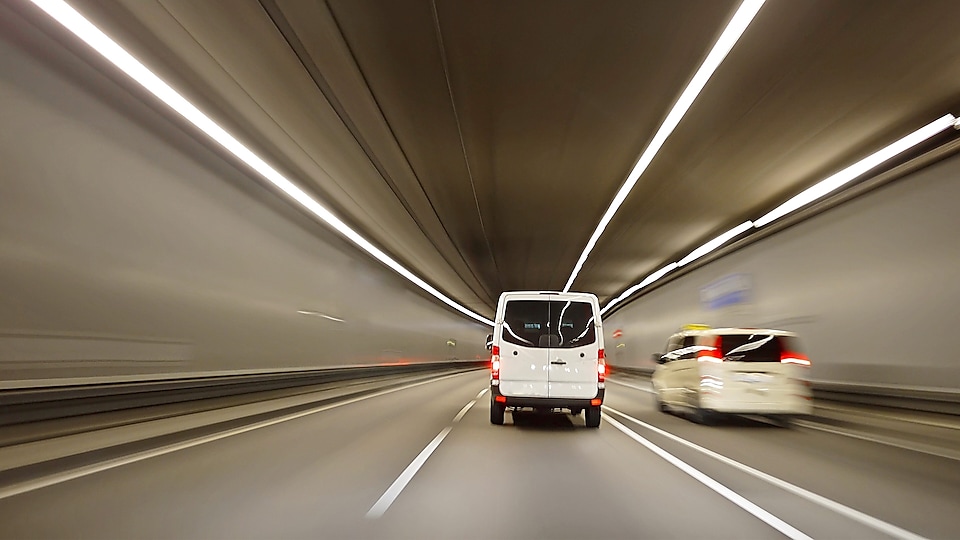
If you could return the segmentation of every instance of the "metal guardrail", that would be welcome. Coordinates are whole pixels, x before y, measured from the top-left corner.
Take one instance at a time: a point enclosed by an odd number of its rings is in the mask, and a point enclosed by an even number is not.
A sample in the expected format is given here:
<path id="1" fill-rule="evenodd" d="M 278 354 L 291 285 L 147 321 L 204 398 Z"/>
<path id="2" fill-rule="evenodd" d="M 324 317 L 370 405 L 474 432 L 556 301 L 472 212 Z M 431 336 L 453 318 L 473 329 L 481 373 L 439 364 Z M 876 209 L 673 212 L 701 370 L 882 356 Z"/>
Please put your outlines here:
<path id="1" fill-rule="evenodd" d="M 358 366 L 266 373 L 249 373 L 234 375 L 202 375 L 191 377 L 180 374 L 177 378 L 83 384 L 47 385 L 0 390 L 0 426 L 152 406 L 162 405 L 328 383 L 384 376 L 486 367 L 488 360 L 462 360 L 443 362 Z"/>
<path id="2" fill-rule="evenodd" d="M 825 401 L 855 405 L 955 415 L 960 415 L 960 390 L 940 388 L 928 388 L 888 385 L 843 383 L 824 381 L 812 381 L 811 385 L 815 401 Z M 618 372 L 649 378 L 653 374 L 654 368 L 617 366 L 609 365 L 610 372 L 614 374 Z"/>

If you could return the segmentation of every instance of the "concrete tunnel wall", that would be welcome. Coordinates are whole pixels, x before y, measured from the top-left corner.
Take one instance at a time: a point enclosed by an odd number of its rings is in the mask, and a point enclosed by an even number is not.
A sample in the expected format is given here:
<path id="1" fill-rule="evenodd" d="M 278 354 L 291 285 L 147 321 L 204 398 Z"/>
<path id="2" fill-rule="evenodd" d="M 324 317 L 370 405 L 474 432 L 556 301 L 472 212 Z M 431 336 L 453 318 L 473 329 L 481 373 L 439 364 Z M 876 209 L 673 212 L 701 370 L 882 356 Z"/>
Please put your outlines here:
<path id="1" fill-rule="evenodd" d="M 265 369 L 485 358 L 484 335 L 490 330 L 417 293 L 415 287 L 322 227 L 289 210 L 248 177 L 182 131 L 163 115 L 81 62 L 61 64 L 50 55 L 69 55 L 60 49 L 42 50 L 0 33 L 0 380 L 247 369 Z M 343 322 L 296 313 L 303 308 L 340 318 Z"/>
<path id="2" fill-rule="evenodd" d="M 812 363 L 811 376 L 814 380 L 902 385 L 936 388 L 960 388 L 960 360 L 953 351 L 960 318 L 960 184 L 960 156 L 954 156 L 818 215 L 696 269 L 638 298 L 603 321 L 610 364 L 652 368 L 651 352 L 662 351 L 668 337 L 684 324 L 702 323 L 714 326 L 740 326 L 783 329 L 798 332 Z M 722 279 L 733 276 L 746 277 L 745 294 L 745 301 L 724 306 L 707 302 Z M 622 329 L 621 339 L 611 337 L 615 329 Z"/>

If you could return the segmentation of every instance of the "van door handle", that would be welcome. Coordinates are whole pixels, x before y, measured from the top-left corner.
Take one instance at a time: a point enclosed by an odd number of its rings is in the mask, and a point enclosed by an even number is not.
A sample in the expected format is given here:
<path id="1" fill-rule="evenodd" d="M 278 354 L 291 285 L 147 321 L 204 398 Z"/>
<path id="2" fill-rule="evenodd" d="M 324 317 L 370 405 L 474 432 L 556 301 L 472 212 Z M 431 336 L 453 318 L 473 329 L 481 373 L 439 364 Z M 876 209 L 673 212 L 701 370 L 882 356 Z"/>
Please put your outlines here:
<path id="1" fill-rule="evenodd" d="M 554 361 L 549 362 L 552 364 L 555 365 L 566 365 L 566 362 L 560 359 L 558 359 Z"/>

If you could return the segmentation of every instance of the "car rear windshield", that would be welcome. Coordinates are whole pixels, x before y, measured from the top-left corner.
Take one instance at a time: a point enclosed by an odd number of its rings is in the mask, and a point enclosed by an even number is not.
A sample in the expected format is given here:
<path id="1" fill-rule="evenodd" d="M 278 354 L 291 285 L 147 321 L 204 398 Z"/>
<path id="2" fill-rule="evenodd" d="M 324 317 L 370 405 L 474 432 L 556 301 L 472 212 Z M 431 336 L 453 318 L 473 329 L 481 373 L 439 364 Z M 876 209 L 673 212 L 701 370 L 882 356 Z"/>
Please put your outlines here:
<path id="1" fill-rule="evenodd" d="M 723 335 L 721 348 L 725 361 L 764 362 L 780 362 L 782 352 L 800 352 L 796 346 L 796 340 L 788 336 L 775 336 L 767 334 L 744 335 Z"/>
<path id="2" fill-rule="evenodd" d="M 589 302 L 533 300 L 513 300 L 507 302 L 505 310 L 502 339 L 511 344 L 537 348 L 573 348 L 596 343 L 596 334 L 592 306 Z"/>

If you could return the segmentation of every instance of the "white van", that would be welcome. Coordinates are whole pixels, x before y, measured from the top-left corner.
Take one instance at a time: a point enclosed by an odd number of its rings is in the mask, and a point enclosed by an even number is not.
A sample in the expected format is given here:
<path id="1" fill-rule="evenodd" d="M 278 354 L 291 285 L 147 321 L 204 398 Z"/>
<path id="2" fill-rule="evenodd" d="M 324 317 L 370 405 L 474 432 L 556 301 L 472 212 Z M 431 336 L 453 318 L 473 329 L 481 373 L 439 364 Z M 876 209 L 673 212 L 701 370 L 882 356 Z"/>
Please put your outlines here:
<path id="1" fill-rule="evenodd" d="M 590 293 L 528 292 L 503 292 L 499 300 L 491 345 L 492 357 L 490 418 L 492 424 L 503 425 L 505 409 L 529 407 L 544 412 L 556 409 L 566 409 L 576 416 L 585 410 L 585 424 L 590 427 L 599 427 L 604 393 L 605 367 L 602 329 L 598 298 Z"/>
<path id="2" fill-rule="evenodd" d="M 658 408 L 663 412 L 677 411 L 690 413 L 698 422 L 707 424 L 722 414 L 764 415 L 786 426 L 793 416 L 812 414 L 812 397 L 808 379 L 810 360 L 799 349 L 796 333 L 778 330 L 747 328 L 712 328 L 702 325 L 688 325 L 669 338 L 663 354 L 655 353 L 654 358 L 658 365 L 652 377 Z"/>

